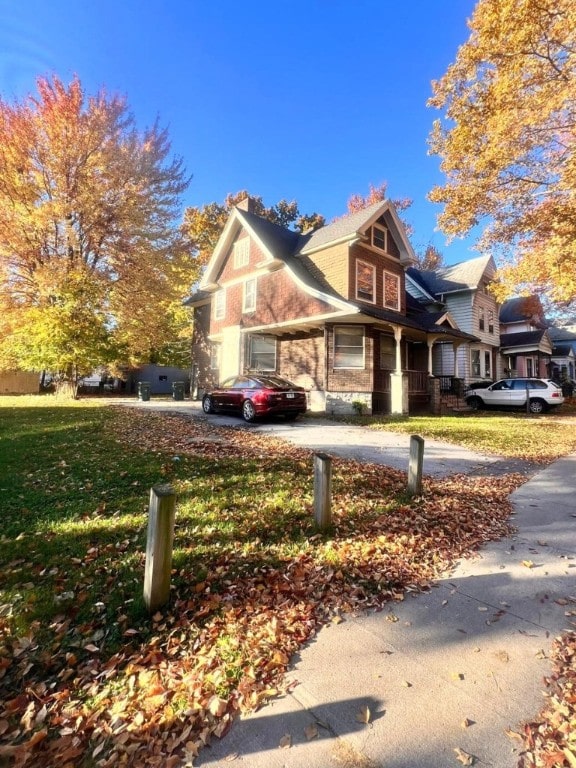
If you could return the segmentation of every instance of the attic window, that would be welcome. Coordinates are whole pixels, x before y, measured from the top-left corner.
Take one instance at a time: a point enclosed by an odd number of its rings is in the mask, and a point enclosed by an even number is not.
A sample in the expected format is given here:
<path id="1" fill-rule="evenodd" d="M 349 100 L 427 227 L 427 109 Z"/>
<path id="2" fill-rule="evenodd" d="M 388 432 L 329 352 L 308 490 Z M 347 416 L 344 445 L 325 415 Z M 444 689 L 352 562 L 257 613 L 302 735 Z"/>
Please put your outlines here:
<path id="1" fill-rule="evenodd" d="M 378 225 L 374 225 L 372 228 L 372 246 L 373 246 L 383 251 L 387 252 L 387 229 Z"/>
<path id="2" fill-rule="evenodd" d="M 250 242 L 249 237 L 245 237 L 234 243 L 234 267 L 236 269 L 247 266 L 249 263 L 249 246 Z"/>
<path id="3" fill-rule="evenodd" d="M 375 302 L 375 281 L 376 271 L 374 266 L 365 262 L 357 260 L 356 263 L 356 299 L 373 303 Z"/>

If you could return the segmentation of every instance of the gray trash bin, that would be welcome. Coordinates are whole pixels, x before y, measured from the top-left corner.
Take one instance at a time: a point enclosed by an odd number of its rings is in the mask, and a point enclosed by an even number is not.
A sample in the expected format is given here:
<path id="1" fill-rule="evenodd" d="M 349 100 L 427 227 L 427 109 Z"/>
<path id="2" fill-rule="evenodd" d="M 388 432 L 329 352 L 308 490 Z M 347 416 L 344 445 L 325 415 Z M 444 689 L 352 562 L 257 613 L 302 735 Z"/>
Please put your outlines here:
<path id="1" fill-rule="evenodd" d="M 138 382 L 138 399 L 142 401 L 150 401 L 150 382 Z"/>
<path id="2" fill-rule="evenodd" d="M 184 400 L 185 388 L 185 382 L 173 382 L 172 387 L 172 394 L 173 400 L 180 401 Z"/>

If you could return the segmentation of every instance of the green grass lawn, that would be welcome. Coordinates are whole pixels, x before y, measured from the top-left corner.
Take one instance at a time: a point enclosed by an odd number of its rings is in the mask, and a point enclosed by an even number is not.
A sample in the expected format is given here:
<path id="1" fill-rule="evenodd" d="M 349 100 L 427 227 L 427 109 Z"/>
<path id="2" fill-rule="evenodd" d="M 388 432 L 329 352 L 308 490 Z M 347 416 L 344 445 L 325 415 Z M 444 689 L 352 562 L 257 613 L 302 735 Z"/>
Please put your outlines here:
<path id="1" fill-rule="evenodd" d="M 558 411 L 539 416 L 530 416 L 517 412 L 488 411 L 457 415 L 437 416 L 427 415 L 398 418 L 359 417 L 356 421 L 376 430 L 387 430 L 412 434 L 462 445 L 481 452 L 545 463 L 572 452 L 576 451 L 576 416 Z"/>
<path id="2" fill-rule="evenodd" d="M 509 493 L 521 477 L 425 479 L 423 497 L 406 498 L 404 472 L 335 459 L 333 463 L 333 528 L 322 534 L 313 525 L 313 470 L 310 452 L 238 429 L 211 427 L 206 421 L 116 407 L 104 401 L 61 402 L 49 397 L 0 399 L 0 757 L 42 766 L 146 766 L 151 755 L 161 761 L 193 755 L 211 734 L 223 734 L 236 712 L 255 707 L 279 691 L 291 655 L 326 621 L 338 621 L 350 611 L 388 603 L 390 612 L 407 590 L 420 589 L 482 543 L 508 533 Z M 152 486 L 169 482 L 178 494 L 170 604 L 149 617 L 142 599 L 149 491 Z M 505 417 L 499 430 L 540 425 L 544 443 L 553 433 L 540 422 Z M 433 428 L 434 420 L 393 424 L 414 433 Z M 439 420 L 437 436 L 446 439 L 461 420 Z M 483 419 L 467 420 L 478 429 Z"/>

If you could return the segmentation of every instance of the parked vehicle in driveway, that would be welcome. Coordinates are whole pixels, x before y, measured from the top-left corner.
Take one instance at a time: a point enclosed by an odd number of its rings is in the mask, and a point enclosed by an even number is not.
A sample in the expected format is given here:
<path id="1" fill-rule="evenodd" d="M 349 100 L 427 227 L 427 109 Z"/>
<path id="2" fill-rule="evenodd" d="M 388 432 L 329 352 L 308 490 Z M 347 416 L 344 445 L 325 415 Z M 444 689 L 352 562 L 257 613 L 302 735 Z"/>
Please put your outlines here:
<path id="1" fill-rule="evenodd" d="M 474 409 L 493 406 L 498 407 L 526 407 L 526 402 L 528 397 L 530 413 L 542 413 L 551 408 L 561 405 L 564 401 L 561 387 L 552 380 L 536 378 L 509 378 L 500 380 L 485 388 L 472 389 L 467 392 L 466 401 L 469 406 Z"/>
<path id="2" fill-rule="evenodd" d="M 205 394 L 202 401 L 204 413 L 235 412 L 241 415 L 248 423 L 260 417 L 275 415 L 282 415 L 291 421 L 307 411 L 307 403 L 305 389 L 275 375 L 256 374 L 245 376 L 238 375 L 228 378 L 220 386 Z"/>

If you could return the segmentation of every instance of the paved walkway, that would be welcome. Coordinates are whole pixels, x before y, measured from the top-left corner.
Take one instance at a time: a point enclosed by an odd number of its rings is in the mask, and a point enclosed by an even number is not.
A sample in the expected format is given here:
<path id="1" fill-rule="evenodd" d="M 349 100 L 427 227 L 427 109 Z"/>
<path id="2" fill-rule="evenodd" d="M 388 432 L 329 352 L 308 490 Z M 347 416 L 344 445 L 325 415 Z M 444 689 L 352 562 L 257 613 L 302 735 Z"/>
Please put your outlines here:
<path id="1" fill-rule="evenodd" d="M 371 430 L 361 427 L 319 418 L 304 418 L 290 423 L 283 420 L 258 422 L 248 425 L 239 417 L 225 414 L 205 415 L 198 401 L 176 401 L 153 399 L 146 403 L 133 399 L 115 400 L 111 403 L 157 411 L 173 412 L 205 419 L 211 424 L 246 429 L 259 434 L 268 434 L 299 446 L 361 461 L 377 463 L 408 471 L 410 437 L 404 434 Z M 477 473 L 497 462 L 497 458 L 476 452 L 444 442 L 426 439 L 425 444 L 423 473 L 433 476 L 441 476 L 460 473 Z"/>
<path id="2" fill-rule="evenodd" d="M 518 729 L 522 721 L 536 716 L 544 704 L 542 679 L 550 670 L 548 656 L 554 637 L 572 626 L 570 611 L 576 609 L 576 458 L 573 454 L 536 473 L 512 495 L 517 532 L 513 537 L 486 545 L 476 559 L 466 560 L 427 593 L 407 596 L 404 602 L 324 628 L 294 660 L 289 677 L 295 684 L 291 693 L 275 700 L 261 710 L 236 722 L 227 736 L 206 749 L 194 763 L 203 768 L 226 768 L 231 762 L 251 768 L 442 768 L 463 765 L 456 750 L 474 756 L 474 765 L 496 768 L 516 768 L 520 743 L 505 733 Z M 345 455 L 356 445 L 354 457 L 407 468 L 408 445 L 395 435 L 391 444 L 384 433 L 374 433 L 379 439 L 372 445 L 373 432 L 344 425 L 342 433 L 329 421 L 313 434 L 304 420 L 293 425 L 259 425 L 254 428 L 311 447 Z M 438 444 L 426 442 L 424 471 L 430 474 L 491 471 L 496 459 Z M 368 706 L 370 723 L 358 722 Z M 185 406 L 167 408 L 186 412 Z M 215 417 L 223 425 L 227 417 Z M 290 748 L 279 746 L 289 740 Z"/>

